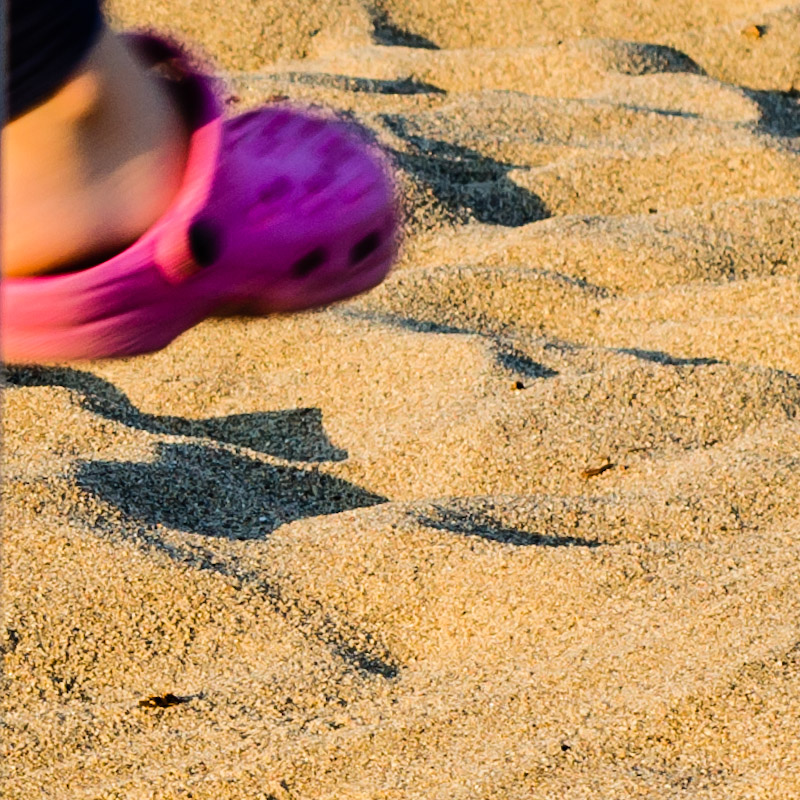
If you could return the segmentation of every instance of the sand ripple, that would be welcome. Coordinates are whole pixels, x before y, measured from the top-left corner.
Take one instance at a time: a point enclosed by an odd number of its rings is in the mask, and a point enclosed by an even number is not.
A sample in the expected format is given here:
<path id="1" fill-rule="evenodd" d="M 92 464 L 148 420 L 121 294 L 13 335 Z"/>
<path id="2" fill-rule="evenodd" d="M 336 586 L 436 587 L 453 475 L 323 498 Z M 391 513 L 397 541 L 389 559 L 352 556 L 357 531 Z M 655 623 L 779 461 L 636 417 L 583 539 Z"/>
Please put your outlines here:
<path id="1" fill-rule="evenodd" d="M 325 312 L 290 318 L 208 321 L 159 354 L 126 362 L 9 370 L 4 398 L 3 796 L 11 798 L 359 799 L 788 798 L 800 795 L 800 521 L 800 293 L 798 289 L 800 186 L 800 7 L 748 2 L 586 3 L 409 0 L 231 3 L 114 0 L 109 9 L 119 23 L 164 27 L 199 43 L 227 75 L 234 112 L 276 94 L 332 105 L 359 118 L 392 153 L 406 196 L 405 246 L 399 267 L 377 291 Z M 170 708 L 139 706 L 142 699 L 170 694 Z"/>

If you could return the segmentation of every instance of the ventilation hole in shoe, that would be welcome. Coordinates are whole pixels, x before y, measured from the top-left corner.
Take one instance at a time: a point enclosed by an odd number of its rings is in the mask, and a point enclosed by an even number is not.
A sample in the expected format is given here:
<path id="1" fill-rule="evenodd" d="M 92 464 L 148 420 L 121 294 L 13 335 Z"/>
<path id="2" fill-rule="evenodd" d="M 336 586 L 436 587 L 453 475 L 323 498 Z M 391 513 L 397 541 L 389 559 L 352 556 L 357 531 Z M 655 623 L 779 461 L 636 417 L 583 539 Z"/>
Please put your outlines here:
<path id="1" fill-rule="evenodd" d="M 373 180 L 365 179 L 362 177 L 352 181 L 342 189 L 340 196 L 343 202 L 349 204 L 353 204 L 359 201 L 372 190 L 375 184 Z"/>
<path id="2" fill-rule="evenodd" d="M 204 220 L 200 219 L 192 222 L 188 230 L 188 239 L 190 250 L 195 261 L 202 267 L 208 267 L 218 258 L 220 250 L 220 241 L 218 233 L 211 224 Z"/>
<path id="3" fill-rule="evenodd" d="M 354 265 L 362 261 L 375 251 L 379 246 L 381 242 L 380 232 L 373 231 L 358 242 L 351 248 L 350 255 L 350 264 Z"/>
<path id="4" fill-rule="evenodd" d="M 278 176 L 258 190 L 246 214 L 246 222 L 253 225 L 261 225 L 287 209 L 281 202 L 293 191 L 293 183 L 287 176 Z"/>
<path id="5" fill-rule="evenodd" d="M 229 120 L 227 124 L 228 130 L 232 132 L 238 132 L 249 124 L 249 118 L 253 112 L 249 112 L 235 117 Z"/>
<path id="6" fill-rule="evenodd" d="M 327 259 L 327 253 L 324 248 L 318 247 L 296 261 L 292 267 L 292 274 L 299 279 L 307 276 L 312 272 L 323 264 Z"/>
<path id="7" fill-rule="evenodd" d="M 332 164 L 341 165 L 350 160 L 353 155 L 357 152 L 353 146 L 339 135 L 327 138 L 320 147 L 318 152 L 326 166 Z"/>
<path id="8" fill-rule="evenodd" d="M 299 135 L 303 138 L 310 138 L 315 135 L 327 126 L 327 123 L 321 119 L 311 119 L 304 123 Z"/>
<path id="9" fill-rule="evenodd" d="M 270 137 L 277 133 L 289 123 L 292 118 L 291 114 L 285 111 L 278 111 L 266 122 L 261 132 L 263 137 Z"/>
<path id="10" fill-rule="evenodd" d="M 258 157 L 264 157 L 268 155 L 278 147 L 286 142 L 286 133 L 285 129 L 292 119 L 292 115 L 284 111 L 279 111 L 263 123 L 258 135 L 254 138 L 254 151 Z"/>
<path id="11" fill-rule="evenodd" d="M 265 205 L 272 203 L 288 194 L 292 187 L 291 181 L 286 176 L 280 176 L 265 186 L 258 194 L 258 204 Z"/>
<path id="12" fill-rule="evenodd" d="M 336 178 L 336 174 L 331 170 L 318 172 L 304 183 L 304 187 L 309 194 L 313 195 L 317 194 L 332 184 Z"/>

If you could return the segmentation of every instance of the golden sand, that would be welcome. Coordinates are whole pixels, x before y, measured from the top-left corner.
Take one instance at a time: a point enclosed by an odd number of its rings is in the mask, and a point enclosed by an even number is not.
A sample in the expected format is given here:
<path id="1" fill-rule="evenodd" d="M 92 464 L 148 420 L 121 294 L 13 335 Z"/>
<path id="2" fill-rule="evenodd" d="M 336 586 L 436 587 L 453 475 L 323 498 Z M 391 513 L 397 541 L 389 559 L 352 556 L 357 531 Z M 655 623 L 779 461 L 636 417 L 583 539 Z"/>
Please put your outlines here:
<path id="1" fill-rule="evenodd" d="M 107 8 L 115 23 L 170 30 L 214 59 L 229 84 L 232 114 L 279 93 L 353 113 L 392 151 L 406 195 L 407 218 L 402 262 L 377 291 L 323 312 L 287 318 L 209 321 L 151 357 L 48 369 L 12 369 L 4 396 L 4 473 L 2 795 L 9 800 L 412 800 L 775 799 L 800 797 L 800 136 L 800 8 L 755 0 L 648 1 L 486 0 L 113 0 Z"/>

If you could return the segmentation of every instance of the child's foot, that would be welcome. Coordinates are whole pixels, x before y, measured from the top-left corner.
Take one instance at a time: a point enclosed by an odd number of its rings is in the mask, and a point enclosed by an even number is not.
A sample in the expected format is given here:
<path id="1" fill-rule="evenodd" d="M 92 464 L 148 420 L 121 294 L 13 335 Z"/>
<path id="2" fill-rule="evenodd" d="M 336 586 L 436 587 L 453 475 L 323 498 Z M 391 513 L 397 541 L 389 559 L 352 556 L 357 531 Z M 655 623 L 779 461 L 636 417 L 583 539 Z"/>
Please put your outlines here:
<path id="1" fill-rule="evenodd" d="M 107 33 L 78 75 L 51 101 L 8 126 L 4 163 L 13 173 L 4 188 L 6 236 L 3 245 L 10 275 L 62 272 L 44 280 L 6 279 L 0 287 L 0 346 L 6 363 L 32 363 L 130 356 L 160 349 L 189 328 L 223 309 L 261 315 L 321 307 L 368 290 L 385 278 L 396 255 L 399 210 L 387 159 L 357 126 L 321 112 L 273 103 L 226 121 L 214 81 L 193 67 L 181 51 L 158 37 L 138 36 L 133 45 L 154 71 L 149 73 L 120 40 Z M 159 72 L 169 77 L 169 95 L 152 76 Z"/>
<path id="2" fill-rule="evenodd" d="M 180 112 L 159 80 L 141 63 L 121 37 L 105 29 L 80 69 L 55 96 L 7 125 L 3 131 L 2 170 L 2 275 L 19 277 L 42 274 L 101 259 L 126 247 L 152 226 L 167 209 L 179 189 L 184 172 L 189 137 Z"/>

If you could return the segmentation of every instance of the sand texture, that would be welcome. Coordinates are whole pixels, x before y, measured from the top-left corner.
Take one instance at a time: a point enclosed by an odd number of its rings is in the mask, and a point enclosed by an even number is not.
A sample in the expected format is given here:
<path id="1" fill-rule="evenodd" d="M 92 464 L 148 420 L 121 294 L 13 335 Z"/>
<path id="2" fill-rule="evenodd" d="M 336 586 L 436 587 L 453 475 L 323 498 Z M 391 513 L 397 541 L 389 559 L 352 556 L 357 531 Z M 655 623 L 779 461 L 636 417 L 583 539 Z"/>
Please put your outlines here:
<path id="1" fill-rule="evenodd" d="M 335 107 L 365 123 L 392 153 L 406 198 L 405 243 L 398 268 L 377 291 L 322 312 L 286 318 L 208 321 L 154 356 L 125 361 L 8 370 L 4 400 L 2 795 L 7 800 L 628 800 L 800 798 L 800 7 L 759 0 L 178 0 L 113 0 L 107 9 L 115 23 L 171 30 L 214 59 L 227 81 L 231 114 L 280 95 Z"/>

